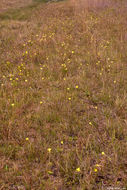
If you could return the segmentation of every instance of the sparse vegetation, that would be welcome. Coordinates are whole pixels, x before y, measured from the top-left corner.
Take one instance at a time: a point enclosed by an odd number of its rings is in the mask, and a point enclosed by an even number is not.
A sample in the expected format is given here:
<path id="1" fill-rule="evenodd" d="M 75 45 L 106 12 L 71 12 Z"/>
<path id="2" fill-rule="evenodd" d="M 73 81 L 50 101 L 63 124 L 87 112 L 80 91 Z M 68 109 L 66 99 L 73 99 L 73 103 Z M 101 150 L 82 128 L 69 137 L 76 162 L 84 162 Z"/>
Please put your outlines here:
<path id="1" fill-rule="evenodd" d="M 18 4 L 13 8 L 9 8 L 4 12 L 1 8 L 0 20 L 0 91 L 0 190 L 11 190 L 16 189 L 21 190 L 96 190 L 107 189 L 110 187 L 127 189 L 127 90 L 127 10 L 126 1 L 100 1 L 94 0 L 93 6 L 89 4 L 87 0 L 81 1 L 64 1 L 56 3 L 35 3 L 35 1 L 23 4 L 21 8 Z"/>

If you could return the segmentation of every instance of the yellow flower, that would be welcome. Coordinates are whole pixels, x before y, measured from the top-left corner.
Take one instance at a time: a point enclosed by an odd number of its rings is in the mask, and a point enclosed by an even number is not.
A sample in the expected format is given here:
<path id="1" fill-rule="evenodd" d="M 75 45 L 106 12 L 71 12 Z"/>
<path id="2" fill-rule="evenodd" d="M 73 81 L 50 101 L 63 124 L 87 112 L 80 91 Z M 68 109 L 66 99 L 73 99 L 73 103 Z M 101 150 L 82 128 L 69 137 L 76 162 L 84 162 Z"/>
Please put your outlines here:
<path id="1" fill-rule="evenodd" d="M 92 125 L 92 122 L 89 122 L 89 125 Z"/>
<path id="2" fill-rule="evenodd" d="M 40 101 L 40 104 L 42 104 L 42 101 Z"/>
<path id="3" fill-rule="evenodd" d="M 63 141 L 61 141 L 62 146 L 63 145 Z"/>
<path id="4" fill-rule="evenodd" d="M 14 107 L 14 103 L 12 103 L 11 106 Z"/>
<path id="5" fill-rule="evenodd" d="M 67 88 L 67 90 L 70 90 L 70 88 Z"/>
<path id="6" fill-rule="evenodd" d="M 72 51 L 72 54 L 74 54 L 74 51 Z"/>
<path id="7" fill-rule="evenodd" d="M 44 80 L 44 77 L 42 77 L 42 80 Z"/>
<path id="8" fill-rule="evenodd" d="M 28 54 L 28 51 L 24 52 L 27 54 Z"/>
<path id="9" fill-rule="evenodd" d="M 64 82 L 66 79 L 67 78 L 64 78 Z"/>
<path id="10" fill-rule="evenodd" d="M 100 154 L 105 155 L 105 153 L 103 152 Z"/>
<path id="11" fill-rule="evenodd" d="M 114 85 L 116 82 L 116 80 L 114 80 Z"/>
<path id="12" fill-rule="evenodd" d="M 78 85 L 76 85 L 76 88 L 78 88 Z"/>
<path id="13" fill-rule="evenodd" d="M 80 169 L 80 167 L 75 170 L 78 172 L 82 171 Z"/>
<path id="14" fill-rule="evenodd" d="M 101 167 L 102 166 L 98 164 L 94 165 L 97 167 Z"/>
<path id="15" fill-rule="evenodd" d="M 71 100 L 70 96 L 68 99 L 69 100 Z"/>
<path id="16" fill-rule="evenodd" d="M 95 172 L 99 171 L 95 168 L 94 171 Z"/>
<path id="17" fill-rule="evenodd" d="M 27 141 L 30 139 L 27 137 L 24 139 Z"/>
<path id="18" fill-rule="evenodd" d="M 27 80 L 26 78 L 25 82 L 29 81 Z"/>
<path id="19" fill-rule="evenodd" d="M 47 149 L 49 153 L 51 152 L 51 148 L 49 148 Z"/>

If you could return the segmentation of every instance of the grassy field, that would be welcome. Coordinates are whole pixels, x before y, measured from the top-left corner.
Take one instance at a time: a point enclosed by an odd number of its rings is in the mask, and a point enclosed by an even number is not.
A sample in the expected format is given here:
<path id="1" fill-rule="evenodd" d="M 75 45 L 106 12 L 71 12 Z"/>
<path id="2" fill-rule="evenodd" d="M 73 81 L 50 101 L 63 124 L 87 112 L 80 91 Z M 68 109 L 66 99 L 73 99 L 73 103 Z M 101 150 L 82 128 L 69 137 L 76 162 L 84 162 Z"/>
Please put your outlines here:
<path id="1" fill-rule="evenodd" d="M 41 3 L 41 1 L 35 0 L 26 1 L 22 0 L 12 1 L 0 1 L 0 113 L 0 190 L 92 190 L 127 189 L 127 7 L 126 0 L 113 0 L 109 1 L 93 0 L 93 4 L 86 0 L 77 1 L 73 0 L 64 1 L 57 3 Z"/>

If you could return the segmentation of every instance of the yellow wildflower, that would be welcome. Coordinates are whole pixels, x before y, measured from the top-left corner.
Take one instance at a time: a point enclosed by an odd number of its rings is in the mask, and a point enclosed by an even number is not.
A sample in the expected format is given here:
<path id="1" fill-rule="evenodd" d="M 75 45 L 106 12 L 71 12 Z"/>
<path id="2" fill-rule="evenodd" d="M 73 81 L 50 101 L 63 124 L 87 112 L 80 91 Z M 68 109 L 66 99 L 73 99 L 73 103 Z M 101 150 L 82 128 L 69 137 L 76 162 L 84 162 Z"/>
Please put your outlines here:
<path id="1" fill-rule="evenodd" d="M 82 171 L 80 169 L 80 167 L 75 170 L 78 172 Z"/>
<path id="2" fill-rule="evenodd" d="M 61 141 L 62 146 L 63 145 L 63 141 Z"/>
<path id="3" fill-rule="evenodd" d="M 49 148 L 47 149 L 49 153 L 51 152 L 51 148 Z"/>
<path id="4" fill-rule="evenodd" d="M 102 166 L 98 164 L 94 165 L 97 167 L 101 167 Z"/>

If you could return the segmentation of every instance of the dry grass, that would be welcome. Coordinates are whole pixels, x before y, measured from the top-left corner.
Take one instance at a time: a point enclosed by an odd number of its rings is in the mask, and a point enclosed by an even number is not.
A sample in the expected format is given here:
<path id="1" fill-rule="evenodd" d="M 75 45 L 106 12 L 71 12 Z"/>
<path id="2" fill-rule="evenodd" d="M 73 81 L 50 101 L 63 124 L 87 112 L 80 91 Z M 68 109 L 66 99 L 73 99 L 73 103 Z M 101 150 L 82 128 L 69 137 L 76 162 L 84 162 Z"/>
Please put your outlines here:
<path id="1" fill-rule="evenodd" d="M 23 7 L 32 3 L 32 0 L 26 0 L 28 1 L 24 0 L 1 0 L 0 3 L 0 12 L 4 12 L 8 9 L 14 8 L 12 9 Z"/>
<path id="2" fill-rule="evenodd" d="M 0 55 L 1 59 L 0 70 L 0 155 L 0 190 L 7 190 L 94 190 L 109 189 L 110 187 L 127 189 L 127 97 L 127 34 L 126 30 L 127 18 L 127 9 L 123 1 L 116 5 L 111 3 L 106 6 L 97 6 L 96 0 L 96 6 L 88 8 L 67 1 L 57 3 L 41 4 L 31 9 L 22 8 L 17 16 L 14 12 L 6 12 L 1 14 L 0 21 Z M 26 17 L 19 17 L 23 13 Z"/>

